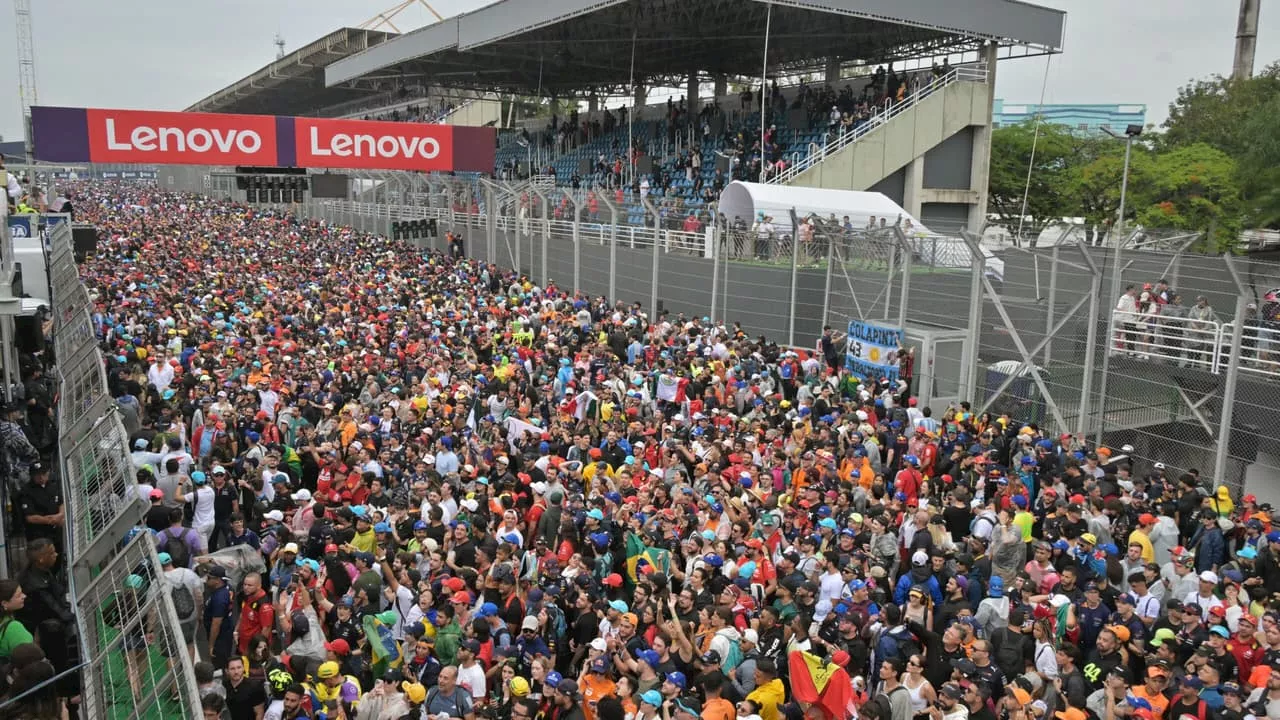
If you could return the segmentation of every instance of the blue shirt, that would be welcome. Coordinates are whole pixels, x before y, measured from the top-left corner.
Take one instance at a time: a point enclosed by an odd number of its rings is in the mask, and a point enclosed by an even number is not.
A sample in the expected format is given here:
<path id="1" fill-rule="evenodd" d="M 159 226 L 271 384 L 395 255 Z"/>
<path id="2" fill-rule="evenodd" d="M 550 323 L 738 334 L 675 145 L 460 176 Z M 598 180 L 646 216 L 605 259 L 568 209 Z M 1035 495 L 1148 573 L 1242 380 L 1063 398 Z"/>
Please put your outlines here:
<path id="1" fill-rule="evenodd" d="M 205 610 L 203 622 L 206 633 L 211 630 L 213 620 L 218 617 L 223 621 L 219 629 L 218 637 L 214 639 L 218 649 L 229 653 L 232 645 L 235 622 L 235 615 L 230 590 L 224 582 L 223 586 L 207 594 L 205 601 Z"/>

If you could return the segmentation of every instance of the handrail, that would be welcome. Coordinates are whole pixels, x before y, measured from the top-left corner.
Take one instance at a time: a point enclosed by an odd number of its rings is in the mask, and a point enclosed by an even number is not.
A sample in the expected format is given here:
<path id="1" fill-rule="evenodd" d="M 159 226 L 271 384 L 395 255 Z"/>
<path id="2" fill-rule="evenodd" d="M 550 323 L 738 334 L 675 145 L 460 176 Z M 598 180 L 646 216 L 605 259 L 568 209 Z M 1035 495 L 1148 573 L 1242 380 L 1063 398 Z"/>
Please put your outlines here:
<path id="1" fill-rule="evenodd" d="M 1225 322 L 1198 320 L 1183 317 L 1157 316 L 1152 318 L 1129 312 L 1113 311 L 1113 325 L 1116 329 L 1109 343 L 1109 352 L 1142 360 L 1155 360 L 1204 370 L 1216 375 L 1225 372 L 1229 363 L 1235 323 L 1231 321 Z M 1280 378 L 1280 353 L 1270 351 L 1269 343 L 1280 342 L 1280 333 L 1257 324 L 1244 324 L 1239 370 Z"/>
<path id="2" fill-rule="evenodd" d="M 816 153 L 811 151 L 808 156 L 765 182 L 773 184 L 787 184 L 802 172 L 825 160 L 827 156 L 858 140 L 919 104 L 923 99 L 956 82 L 987 82 L 987 71 L 983 63 L 971 66 L 955 67 L 944 75 L 932 79 L 917 91 L 905 97 L 902 102 L 886 106 L 884 111 L 873 113 L 871 117 L 847 132 L 837 134 L 836 138 L 827 142 Z"/>

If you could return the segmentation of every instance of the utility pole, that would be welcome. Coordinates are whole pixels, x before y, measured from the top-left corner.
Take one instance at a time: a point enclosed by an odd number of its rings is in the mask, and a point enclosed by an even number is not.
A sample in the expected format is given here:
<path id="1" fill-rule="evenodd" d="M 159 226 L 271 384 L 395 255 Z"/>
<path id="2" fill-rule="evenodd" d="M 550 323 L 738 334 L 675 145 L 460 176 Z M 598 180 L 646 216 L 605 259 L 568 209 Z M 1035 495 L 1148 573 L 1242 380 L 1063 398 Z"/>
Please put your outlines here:
<path id="1" fill-rule="evenodd" d="M 18 62 L 20 109 L 22 116 L 27 164 L 33 164 L 33 142 L 31 122 L 31 107 L 37 103 L 34 42 L 32 30 L 31 7 L 30 0 L 14 0 Z"/>
<path id="2" fill-rule="evenodd" d="M 1252 76 L 1254 66 L 1261 0 L 1240 0 L 1240 7 L 1236 39 L 1235 54 L 1232 75 L 1233 80 L 1245 80 Z"/>

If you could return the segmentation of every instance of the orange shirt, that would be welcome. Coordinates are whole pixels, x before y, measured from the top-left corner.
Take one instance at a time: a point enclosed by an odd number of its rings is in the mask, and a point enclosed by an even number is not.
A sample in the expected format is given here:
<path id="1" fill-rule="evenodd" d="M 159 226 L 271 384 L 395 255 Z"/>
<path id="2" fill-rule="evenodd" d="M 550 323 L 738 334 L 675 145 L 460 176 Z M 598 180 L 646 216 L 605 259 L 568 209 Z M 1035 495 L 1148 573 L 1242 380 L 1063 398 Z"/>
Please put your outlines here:
<path id="1" fill-rule="evenodd" d="M 1151 704 L 1153 720 L 1162 720 L 1163 715 L 1168 709 L 1169 705 L 1169 701 L 1162 693 L 1148 694 L 1144 685 L 1140 685 L 1130 691 L 1135 697 L 1146 699 Z"/>
<path id="2" fill-rule="evenodd" d="M 702 720 L 735 720 L 737 716 L 736 710 L 731 702 L 722 698 L 716 698 L 707 701 L 700 716 Z"/>
<path id="3" fill-rule="evenodd" d="M 596 714 L 596 704 L 604 697 L 616 694 L 616 684 L 606 675 L 595 673 L 588 673 L 583 676 L 583 683 L 582 694 L 583 698 L 582 707 L 586 720 L 595 720 Z"/>

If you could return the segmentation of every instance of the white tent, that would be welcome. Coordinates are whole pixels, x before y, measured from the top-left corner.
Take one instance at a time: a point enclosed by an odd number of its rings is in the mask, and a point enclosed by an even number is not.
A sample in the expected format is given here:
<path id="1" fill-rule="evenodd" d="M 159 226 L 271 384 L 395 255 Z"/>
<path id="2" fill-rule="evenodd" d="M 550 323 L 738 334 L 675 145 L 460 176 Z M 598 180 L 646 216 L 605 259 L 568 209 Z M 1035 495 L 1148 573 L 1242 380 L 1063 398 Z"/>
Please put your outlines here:
<path id="1" fill-rule="evenodd" d="M 920 221 L 882 193 L 873 192 L 838 190 L 733 181 L 721 192 L 718 210 L 731 224 L 735 218 L 740 218 L 749 225 L 762 213 L 773 217 L 775 224 L 790 226 L 789 213 L 793 208 L 801 219 L 813 213 L 824 218 L 833 215 L 840 221 L 847 215 L 855 228 L 865 228 L 871 217 L 886 219 L 886 224 L 893 225 L 901 217 L 904 228 L 909 220 L 912 234 L 930 234 Z"/>

